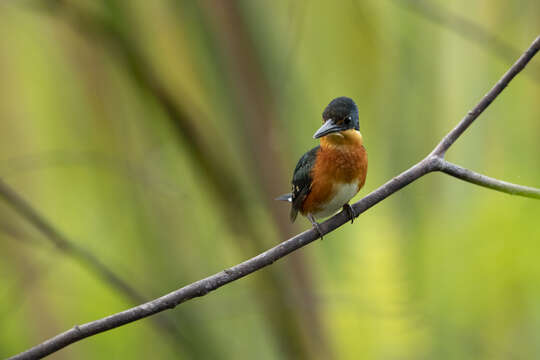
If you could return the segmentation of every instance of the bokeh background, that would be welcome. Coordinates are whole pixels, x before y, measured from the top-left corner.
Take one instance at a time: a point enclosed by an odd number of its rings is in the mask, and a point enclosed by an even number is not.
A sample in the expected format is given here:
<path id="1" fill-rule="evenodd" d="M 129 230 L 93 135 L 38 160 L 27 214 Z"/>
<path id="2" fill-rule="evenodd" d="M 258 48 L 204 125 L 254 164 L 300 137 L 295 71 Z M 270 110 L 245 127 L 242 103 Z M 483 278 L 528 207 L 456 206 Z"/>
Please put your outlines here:
<path id="1" fill-rule="evenodd" d="M 310 226 L 305 219 L 289 224 L 287 205 L 272 199 L 289 189 L 290 174 L 301 154 L 317 144 L 311 137 L 320 124 L 322 110 L 333 97 L 345 95 L 356 99 L 370 164 L 364 195 L 422 158 L 472 108 L 540 32 L 540 1 L 466 0 L 238 1 L 4 0 L 0 2 L 0 178 L 25 199 L 42 217 L 73 245 L 60 248 L 5 201 L 0 201 L 0 358 L 10 356 L 69 328 L 128 308 L 141 298 L 151 299 L 249 258 Z M 147 319 L 87 339 L 49 356 L 53 359 L 528 359 L 540 357 L 540 202 L 493 192 L 437 173 L 426 176 L 362 215 L 353 225 L 348 225 L 266 269 L 158 317 Z M 448 160 L 485 174 L 525 185 L 540 186 L 540 57 L 527 68 L 449 151 Z M 131 291 L 115 284 L 95 266 L 96 259 L 131 287 Z"/>

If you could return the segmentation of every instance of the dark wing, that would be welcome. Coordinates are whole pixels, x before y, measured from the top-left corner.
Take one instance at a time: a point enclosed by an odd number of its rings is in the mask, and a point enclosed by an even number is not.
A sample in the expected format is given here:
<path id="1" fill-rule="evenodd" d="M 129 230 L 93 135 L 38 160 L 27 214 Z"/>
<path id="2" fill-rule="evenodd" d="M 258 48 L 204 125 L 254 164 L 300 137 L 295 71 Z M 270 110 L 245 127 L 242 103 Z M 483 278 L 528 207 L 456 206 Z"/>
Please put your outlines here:
<path id="1" fill-rule="evenodd" d="M 297 216 L 298 211 L 300 210 L 304 201 L 311 189 L 312 180 L 311 173 L 313 167 L 316 159 L 316 155 L 321 146 L 317 146 L 306 153 L 301 157 L 294 171 L 292 182 L 292 203 L 290 215 L 290 219 L 293 223 Z"/>

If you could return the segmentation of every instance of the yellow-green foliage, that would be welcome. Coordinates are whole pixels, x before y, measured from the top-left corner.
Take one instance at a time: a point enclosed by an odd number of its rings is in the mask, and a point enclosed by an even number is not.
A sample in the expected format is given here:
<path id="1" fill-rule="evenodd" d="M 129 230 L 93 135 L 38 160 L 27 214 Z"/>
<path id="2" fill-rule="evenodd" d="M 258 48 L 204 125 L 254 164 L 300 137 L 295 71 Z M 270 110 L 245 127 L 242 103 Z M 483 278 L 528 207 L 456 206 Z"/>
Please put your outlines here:
<path id="1" fill-rule="evenodd" d="M 272 199 L 288 190 L 291 172 L 302 153 L 317 144 L 311 137 L 320 124 L 322 110 L 334 96 L 354 97 L 360 109 L 360 125 L 371 163 L 363 195 L 425 156 L 498 79 L 518 54 L 479 37 L 476 29 L 454 21 L 448 26 L 406 4 L 414 0 L 290 1 L 252 1 L 29 0 L 0 2 L 0 177 L 18 191 L 63 234 L 90 251 L 148 298 L 155 297 L 239 262 L 310 226 L 306 220 L 290 226 L 287 206 Z M 356 221 L 266 269 L 165 314 L 182 332 L 169 337 L 148 319 L 81 341 L 50 357 L 56 359 L 530 359 L 540 357 L 540 202 L 493 192 L 437 173 L 418 181 L 370 210 Z M 134 303 L 80 262 L 64 254 L 4 203 L 0 203 L 0 358 L 5 358 L 73 326 L 123 310 Z M 526 185 L 540 186 L 540 57 L 527 68 L 451 149 L 447 159 L 487 175 Z M 443 14 L 465 18 L 521 52 L 539 34 L 539 1 L 425 1 Z M 182 114 L 182 119 L 175 118 L 164 104 L 164 94 Z"/>

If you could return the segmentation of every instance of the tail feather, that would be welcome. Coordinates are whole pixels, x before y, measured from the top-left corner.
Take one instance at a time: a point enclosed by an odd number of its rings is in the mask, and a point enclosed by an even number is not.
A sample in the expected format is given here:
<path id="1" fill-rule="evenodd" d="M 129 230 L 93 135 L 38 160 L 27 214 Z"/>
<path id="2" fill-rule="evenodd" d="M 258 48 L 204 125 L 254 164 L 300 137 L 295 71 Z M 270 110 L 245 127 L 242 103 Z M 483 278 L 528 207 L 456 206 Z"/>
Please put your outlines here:
<path id="1" fill-rule="evenodd" d="M 298 208 L 297 210 L 294 206 L 291 207 L 290 216 L 290 220 L 293 224 L 294 223 L 297 217 L 298 212 Z"/>
<path id="2" fill-rule="evenodd" d="M 276 200 L 283 201 L 292 202 L 292 194 L 290 193 L 286 193 L 288 194 L 284 194 L 274 199 Z"/>
<path id="3" fill-rule="evenodd" d="M 276 200 L 284 201 L 292 203 L 292 193 L 288 193 L 280 196 L 275 199 Z M 291 223 L 292 222 L 294 222 L 297 216 L 298 210 L 298 208 L 297 210 L 293 204 L 291 207 L 290 216 Z"/>

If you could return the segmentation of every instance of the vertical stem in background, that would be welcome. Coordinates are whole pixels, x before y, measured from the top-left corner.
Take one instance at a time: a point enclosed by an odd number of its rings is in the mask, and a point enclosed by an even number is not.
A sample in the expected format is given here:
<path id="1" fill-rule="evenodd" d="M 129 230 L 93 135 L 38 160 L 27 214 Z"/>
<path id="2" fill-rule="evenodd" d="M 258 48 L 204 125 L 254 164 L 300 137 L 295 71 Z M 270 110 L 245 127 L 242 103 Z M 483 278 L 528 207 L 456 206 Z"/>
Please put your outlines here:
<path id="1" fill-rule="evenodd" d="M 194 110 L 184 105 L 180 100 L 181 96 L 171 93 L 166 82 L 157 75 L 148 60 L 142 55 L 134 41 L 124 32 L 125 24 L 130 21 L 124 9 L 115 2 L 108 2 L 107 7 L 111 14 L 105 18 L 86 12 L 75 4 L 59 0 L 53 11 L 96 46 L 102 46 L 114 55 L 142 93 L 153 97 L 162 107 L 172 125 L 179 142 L 184 144 L 193 165 L 201 179 L 207 183 L 206 188 L 214 193 L 217 199 L 216 203 L 223 208 L 222 213 L 230 230 L 243 240 L 241 244 L 261 242 L 255 249 L 259 250 L 265 246 L 257 229 L 258 223 L 246 222 L 250 210 L 245 196 L 242 191 L 238 191 L 241 187 L 236 175 L 225 164 L 224 159 L 217 156 L 210 141 L 197 125 L 205 122 L 199 117 L 204 116 L 201 112 L 197 120 L 193 120 L 192 115 Z M 267 305 L 267 314 L 272 322 L 286 324 L 275 329 L 274 336 L 287 346 L 287 352 L 291 358 L 306 358 L 306 349 L 299 345 L 294 313 L 286 298 L 287 289 L 275 275 L 276 271 L 261 275 L 260 284 L 265 284 L 269 289 L 269 295 L 263 292 L 256 292 Z M 174 345 L 188 349 L 190 344 L 178 340 Z M 291 316 L 282 316 L 289 311 Z M 202 349 L 191 349 L 197 351 Z"/>
<path id="2" fill-rule="evenodd" d="M 255 51 L 255 46 L 237 3 L 233 1 L 208 0 L 203 2 L 203 9 L 219 46 L 217 50 L 221 52 L 227 67 L 226 72 L 231 83 L 233 101 L 237 104 L 246 133 L 243 153 L 249 157 L 255 178 L 262 192 L 262 198 L 269 209 L 280 238 L 285 238 L 294 232 L 294 228 L 284 215 L 282 205 L 272 200 L 275 195 L 286 191 L 289 187 L 282 176 L 285 172 L 281 169 L 276 169 L 280 155 L 272 140 L 272 133 L 277 126 L 277 111 L 273 108 L 274 98 L 261 64 Z M 290 264 L 294 283 L 296 308 L 302 311 L 300 317 L 303 321 L 303 331 L 306 335 L 306 348 L 311 349 L 311 357 L 331 358 L 329 346 L 326 339 L 315 299 L 312 279 L 304 254 L 293 254 Z"/>
<path id="3" fill-rule="evenodd" d="M 240 183 L 236 177 L 223 163 L 223 159 L 216 157 L 208 140 L 198 129 L 191 118 L 190 113 L 168 89 L 165 82 L 156 75 L 151 66 L 130 38 L 123 31 L 122 22 L 130 20 L 123 17 L 123 10 L 114 3 L 108 3 L 110 10 L 115 14 L 114 18 L 118 23 L 112 24 L 109 18 L 99 18 L 85 12 L 74 5 L 62 2 L 63 7 L 56 10 L 62 10 L 69 20 L 71 25 L 93 40 L 110 47 L 112 51 L 123 64 L 141 89 L 153 95 L 163 107 L 182 142 L 186 143 L 194 164 L 202 173 L 200 177 L 210 182 L 209 189 L 214 190 L 218 199 L 217 203 L 225 208 L 223 212 L 233 232 L 246 235 L 240 237 L 259 242 L 258 223 L 246 222 L 249 217 L 249 205 L 240 191 Z M 301 333 L 298 329 L 299 321 L 294 306 L 289 305 L 290 299 L 286 296 L 292 287 L 280 280 L 275 271 L 261 275 L 265 279 L 258 282 L 270 288 L 269 295 L 259 291 L 261 298 L 266 305 L 266 312 L 275 327 L 275 335 L 281 342 L 290 358 L 313 358 L 312 349 L 315 354 L 322 354 L 322 348 L 315 345 L 324 343 L 322 336 L 315 337 L 313 329 L 320 329 L 318 321 L 303 325 L 303 331 L 309 335 L 299 342 Z M 305 297 L 297 307 L 311 311 L 315 308 L 310 304 L 312 298 L 308 278 L 305 274 L 295 285 Z M 272 157 L 266 157 L 265 171 L 269 174 L 280 174 L 271 170 Z M 307 275 L 304 266 L 298 263 L 293 274 L 300 274 L 299 267 Z M 280 187 L 268 191 L 271 195 L 289 186 Z M 263 150 L 266 145 L 260 145 L 259 149 Z M 306 343 L 311 338 L 314 344 Z M 309 319 L 318 319 L 312 315 Z M 284 237 L 293 231 L 285 233 Z M 272 184 L 271 180 L 265 185 Z M 278 179 L 274 175 L 274 182 Z M 264 138 L 267 144 L 269 139 Z M 243 153 L 250 154 L 249 150 Z M 258 248 L 263 246 L 263 241 Z M 274 213 L 279 209 L 275 208 Z"/>

